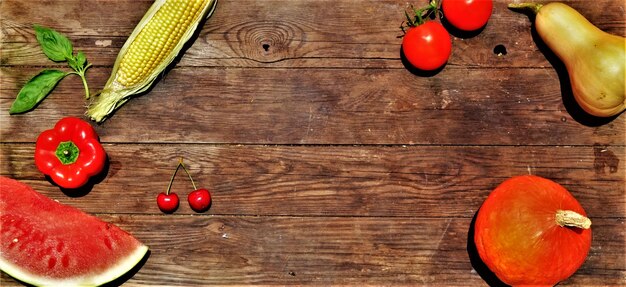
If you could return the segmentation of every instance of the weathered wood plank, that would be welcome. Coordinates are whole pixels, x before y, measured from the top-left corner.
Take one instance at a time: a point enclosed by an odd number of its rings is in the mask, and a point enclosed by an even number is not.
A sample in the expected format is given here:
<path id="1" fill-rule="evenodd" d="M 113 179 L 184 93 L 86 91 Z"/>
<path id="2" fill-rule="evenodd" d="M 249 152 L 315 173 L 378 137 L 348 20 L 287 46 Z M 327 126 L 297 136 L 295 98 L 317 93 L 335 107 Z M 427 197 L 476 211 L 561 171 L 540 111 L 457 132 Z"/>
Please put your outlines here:
<path id="1" fill-rule="evenodd" d="M 624 224 L 626 216 L 626 117 L 604 120 L 584 116 L 570 98 L 563 68 L 531 33 L 529 18 L 506 9 L 507 0 L 495 0 L 493 17 L 478 36 L 453 35 L 453 53 L 448 66 L 434 77 L 418 77 L 405 68 L 400 58 L 399 26 L 406 1 L 344 0 L 220 0 L 219 7 L 174 69 L 164 76 L 148 94 L 133 100 L 102 125 L 95 125 L 110 159 L 107 170 L 88 191 L 66 194 L 48 182 L 33 165 L 34 138 L 62 117 L 84 113 L 83 86 L 77 77 L 67 77 L 38 109 L 25 115 L 9 116 L 7 110 L 21 86 L 41 68 L 54 66 L 38 48 L 31 26 L 35 23 L 51 26 L 68 35 L 96 66 L 87 73 L 93 93 L 103 86 L 121 45 L 153 1 L 5 0 L 0 1 L 0 173 L 26 182 L 50 197 L 77 207 L 127 229 L 151 247 L 152 255 L 124 286 L 257 285 L 377 285 L 480 286 L 490 282 L 472 256 L 470 226 L 476 210 L 494 187 L 510 176 L 531 173 L 552 179 L 564 185 L 581 203 L 593 221 L 593 245 L 586 263 L 562 286 L 626 286 L 626 250 Z M 212 190 L 214 205 L 205 214 L 194 214 L 184 200 L 191 187 L 182 174 L 173 186 L 183 203 L 174 216 L 160 213 L 154 201 L 157 194 L 165 189 L 173 168 L 182 155 L 198 183 Z M 624 1 L 601 0 L 565 0 L 603 30 L 625 36 Z M 0 286 L 19 285 L 1 272 Z M 499 57 L 492 49 L 502 44 L 508 53 Z"/>
<path id="2" fill-rule="evenodd" d="M 486 281 L 481 278 L 484 273 L 477 262 L 468 237 L 471 224 L 471 218 L 394 218 L 292 217 L 173 216 L 124 215 L 108 216 L 99 215 L 102 219 L 116 224 L 132 233 L 151 248 L 151 253 L 142 267 L 126 282 L 128 286 L 148 286 L 249 285 L 372 285 L 486 286 Z M 594 221 L 594 239 L 593 246 L 586 261 L 578 272 L 558 286 L 616 286 L 625 284 L 624 219 L 602 219 Z M 4 272 L 0 278 L 2 286 L 17 286 Z M 603 239 L 612 238 L 608 244 Z"/>
<path id="3" fill-rule="evenodd" d="M 398 27 L 404 18 L 403 13 L 407 1 L 355 1 L 351 0 L 331 1 L 289 0 L 263 1 L 229 1 L 221 0 L 215 14 L 205 25 L 179 65 L 186 66 L 259 67 L 370 67 L 403 68 L 400 58 L 401 31 Z M 41 53 L 34 38 L 31 26 L 35 20 L 39 24 L 50 26 L 68 35 L 76 44 L 77 48 L 85 51 L 90 61 L 97 65 L 111 66 L 125 40 L 149 6 L 152 1 L 70 1 L 8 0 L 0 3 L 2 32 L 0 52 L 2 65 L 51 65 Z M 531 35 L 530 22 L 526 16 L 507 10 L 506 5 L 511 1 L 499 0 L 494 2 L 494 11 L 489 23 L 479 35 L 471 37 L 453 34 L 453 52 L 448 65 L 470 67 L 552 67 Z M 608 32 L 624 36 L 624 5 L 622 1 L 600 0 L 591 5 L 585 0 L 565 1 L 589 18 L 595 25 Z M 499 57 L 493 50 L 499 44 L 507 48 L 507 55 Z"/>
<path id="4" fill-rule="evenodd" d="M 305 144 L 444 144 L 495 145 L 586 145 L 601 144 L 624 145 L 626 124 L 623 116 L 612 119 L 596 119 L 582 113 L 570 94 L 562 91 L 557 74 L 552 69 L 490 70 L 445 69 L 436 77 L 429 78 L 417 77 L 405 70 L 369 69 L 315 69 L 311 70 L 270 69 L 175 68 L 147 94 L 131 100 L 110 119 L 97 128 L 103 142 L 187 142 L 224 143 Z M 20 86 L 39 69 L 1 68 L 0 119 L 3 141 L 34 142 L 32 130 L 41 131 L 50 128 L 51 124 L 41 118 L 53 120 L 69 115 L 82 116 L 85 111 L 82 84 L 78 77 L 67 77 L 35 111 L 23 115 L 9 116 L 7 111 Z M 89 74 L 93 89 L 101 87 L 108 77 L 108 69 L 93 69 Z"/>
<path id="5" fill-rule="evenodd" d="M 626 169 L 624 165 L 626 150 L 623 146 L 555 147 L 470 147 L 422 146 L 390 147 L 368 146 L 364 147 L 342 146 L 232 146 L 193 144 L 183 145 L 105 144 L 110 163 L 107 172 L 87 195 L 70 199 L 56 187 L 51 185 L 36 168 L 33 160 L 34 144 L 1 144 L 0 172 L 4 175 L 28 182 L 46 195 L 93 213 L 161 214 L 155 203 L 156 194 L 165 190 L 179 157 L 183 157 L 198 184 L 213 190 L 214 203 L 210 214 L 304 216 L 339 215 L 343 216 L 470 217 L 476 212 L 489 192 L 508 177 L 530 173 L 552 179 L 566 187 L 583 205 L 592 219 L 598 217 L 626 217 Z M 182 172 L 173 186 L 183 201 L 179 213 L 194 214 L 184 200 L 192 186 Z"/>

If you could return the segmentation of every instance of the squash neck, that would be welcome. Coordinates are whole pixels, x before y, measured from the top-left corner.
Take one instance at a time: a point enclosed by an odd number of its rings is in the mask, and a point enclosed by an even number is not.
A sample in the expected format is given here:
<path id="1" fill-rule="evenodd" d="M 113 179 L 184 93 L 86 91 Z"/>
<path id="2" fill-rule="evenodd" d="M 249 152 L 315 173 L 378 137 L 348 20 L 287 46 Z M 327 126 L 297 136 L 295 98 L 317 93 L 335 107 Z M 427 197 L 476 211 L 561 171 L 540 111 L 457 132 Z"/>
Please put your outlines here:
<path id="1" fill-rule="evenodd" d="M 532 13 L 534 17 L 535 16 L 543 6 L 543 4 L 535 3 L 512 3 L 508 5 L 508 8 L 515 10 L 527 11 Z"/>

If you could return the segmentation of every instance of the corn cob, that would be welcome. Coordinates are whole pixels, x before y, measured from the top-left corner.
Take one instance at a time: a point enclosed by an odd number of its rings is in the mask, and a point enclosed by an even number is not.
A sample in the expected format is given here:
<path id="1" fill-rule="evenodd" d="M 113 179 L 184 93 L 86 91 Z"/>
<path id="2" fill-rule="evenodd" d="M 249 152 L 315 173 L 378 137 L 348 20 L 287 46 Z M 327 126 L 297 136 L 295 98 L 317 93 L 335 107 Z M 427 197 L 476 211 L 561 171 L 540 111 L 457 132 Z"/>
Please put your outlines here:
<path id="1" fill-rule="evenodd" d="M 156 0 L 133 31 L 119 52 L 110 77 L 101 92 L 88 107 L 87 114 L 91 119 L 97 122 L 102 122 L 133 96 L 145 91 L 152 85 L 155 80 L 177 56 L 185 44 L 191 37 L 202 20 L 211 16 L 216 6 L 217 0 Z"/>

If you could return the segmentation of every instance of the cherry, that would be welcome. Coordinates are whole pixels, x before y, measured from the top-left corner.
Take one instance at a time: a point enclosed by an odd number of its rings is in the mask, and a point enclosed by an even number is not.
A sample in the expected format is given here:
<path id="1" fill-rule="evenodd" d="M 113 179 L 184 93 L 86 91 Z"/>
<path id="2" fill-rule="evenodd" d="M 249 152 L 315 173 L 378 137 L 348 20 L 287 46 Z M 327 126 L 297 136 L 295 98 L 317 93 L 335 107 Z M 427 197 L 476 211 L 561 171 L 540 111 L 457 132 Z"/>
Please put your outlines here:
<path id="1" fill-rule="evenodd" d="M 157 204 L 160 210 L 165 213 L 171 213 L 175 211 L 178 207 L 179 205 L 179 198 L 176 193 L 169 193 L 161 192 L 157 197 Z"/>
<path id="2" fill-rule="evenodd" d="M 202 189 L 197 189 L 190 193 L 189 193 L 188 197 L 188 201 L 192 209 L 197 212 L 202 212 L 207 210 L 210 205 L 211 201 L 211 197 L 209 192 L 207 189 L 201 188 Z"/>
<path id="3" fill-rule="evenodd" d="M 157 197 L 157 204 L 160 210 L 165 213 L 172 213 L 178 208 L 179 204 L 179 196 L 175 193 L 170 193 L 173 182 L 176 174 L 182 163 L 182 158 L 181 158 L 177 167 L 170 179 L 166 192 L 161 192 Z"/>
<path id="4" fill-rule="evenodd" d="M 182 158 L 178 166 L 181 166 L 187 174 L 193 186 L 194 190 L 188 196 L 188 202 L 193 210 L 197 212 L 202 212 L 206 211 L 209 207 L 211 202 L 211 198 L 210 194 L 208 190 L 203 188 L 199 189 L 196 186 L 194 181 L 189 172 L 183 163 L 182 164 Z"/>

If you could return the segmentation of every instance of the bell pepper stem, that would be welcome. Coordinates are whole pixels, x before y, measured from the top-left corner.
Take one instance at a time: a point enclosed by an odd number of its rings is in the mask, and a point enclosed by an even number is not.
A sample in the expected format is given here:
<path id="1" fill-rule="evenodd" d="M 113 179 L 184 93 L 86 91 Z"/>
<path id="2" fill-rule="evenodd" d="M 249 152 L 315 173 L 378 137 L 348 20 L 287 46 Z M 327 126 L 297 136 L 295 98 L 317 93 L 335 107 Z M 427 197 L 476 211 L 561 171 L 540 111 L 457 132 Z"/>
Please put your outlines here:
<path id="1" fill-rule="evenodd" d="M 71 141 L 67 141 L 65 142 L 61 142 L 57 147 L 55 154 L 58 159 L 63 165 L 67 165 L 72 164 L 76 162 L 80 153 L 80 151 L 76 145 Z"/>
<path id="2" fill-rule="evenodd" d="M 557 210 L 556 215 L 556 221 L 559 226 L 563 227 L 567 226 L 568 227 L 575 227 L 583 229 L 589 229 L 591 225 L 591 220 L 585 216 L 573 211 L 569 210 Z"/>

